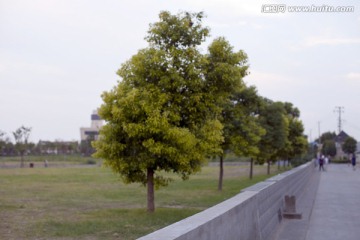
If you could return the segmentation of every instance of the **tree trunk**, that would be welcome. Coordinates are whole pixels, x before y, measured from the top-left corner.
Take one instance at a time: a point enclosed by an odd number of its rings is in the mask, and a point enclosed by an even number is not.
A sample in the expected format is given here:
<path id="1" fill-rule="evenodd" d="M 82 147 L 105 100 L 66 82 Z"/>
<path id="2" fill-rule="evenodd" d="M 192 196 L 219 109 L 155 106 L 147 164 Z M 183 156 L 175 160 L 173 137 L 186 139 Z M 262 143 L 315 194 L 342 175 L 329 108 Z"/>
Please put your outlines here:
<path id="1" fill-rule="evenodd" d="M 154 170 L 150 168 L 148 168 L 147 171 L 147 212 L 152 213 L 155 211 L 154 194 Z"/>
<path id="2" fill-rule="evenodd" d="M 223 156 L 220 156 L 220 164 L 219 162 L 220 166 L 219 178 L 218 187 L 218 191 L 222 191 L 223 179 Z"/>
<path id="3" fill-rule="evenodd" d="M 270 175 L 270 165 L 271 161 L 269 160 L 266 162 L 268 163 L 267 166 L 268 164 L 267 169 L 267 174 Z"/>
<path id="4" fill-rule="evenodd" d="M 253 162 L 254 164 L 253 158 L 251 158 L 250 165 L 250 171 L 249 178 L 252 179 L 253 177 Z"/>

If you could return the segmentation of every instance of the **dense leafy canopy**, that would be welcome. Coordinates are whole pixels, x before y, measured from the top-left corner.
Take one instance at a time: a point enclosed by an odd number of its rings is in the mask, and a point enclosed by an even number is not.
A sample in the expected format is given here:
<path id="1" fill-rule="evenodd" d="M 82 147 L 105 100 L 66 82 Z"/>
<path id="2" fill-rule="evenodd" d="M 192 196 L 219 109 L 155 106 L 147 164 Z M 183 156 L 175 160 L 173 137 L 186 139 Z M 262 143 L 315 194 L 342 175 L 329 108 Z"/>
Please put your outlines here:
<path id="1" fill-rule="evenodd" d="M 218 109 L 211 96 L 221 94 L 221 90 L 214 90 L 210 93 L 208 87 L 212 85 L 204 76 L 204 69 L 207 64 L 206 57 L 199 52 L 198 47 L 205 39 L 208 34 L 208 29 L 201 26 L 202 14 L 182 13 L 174 16 L 167 12 L 162 12 L 158 23 L 151 25 L 147 39 L 150 47 L 141 50 L 128 61 L 122 65 L 117 74 L 123 79 L 113 90 L 104 93 L 102 97 L 104 102 L 99 111 L 100 116 L 108 122 L 100 132 L 100 139 L 93 144 L 97 151 L 95 156 L 105 159 L 105 164 L 121 175 L 126 182 L 140 182 L 148 185 L 148 187 L 165 185 L 171 180 L 161 175 L 164 171 L 178 173 L 185 179 L 191 174 L 199 170 L 206 156 L 220 152 L 219 143 L 223 141 L 222 132 L 222 125 L 217 118 Z"/>
<path id="2" fill-rule="evenodd" d="M 287 139 L 289 128 L 288 129 L 289 123 L 286 117 L 286 112 L 283 103 L 279 102 L 275 102 L 265 99 L 263 102 L 264 104 L 260 111 L 260 117 L 259 115 L 261 126 L 266 130 L 266 134 L 262 138 L 259 144 L 260 152 L 258 156 L 258 161 L 262 162 L 266 160 L 276 160 L 279 156 L 280 150 L 286 146 L 288 139 Z"/>
<path id="3" fill-rule="evenodd" d="M 342 150 L 346 153 L 348 154 L 352 154 L 356 152 L 357 148 L 357 142 L 353 137 L 349 137 L 345 139 L 345 141 L 342 146 Z"/>
<path id="4" fill-rule="evenodd" d="M 280 150 L 280 156 L 285 160 L 290 160 L 295 157 L 300 155 L 306 151 L 308 143 L 304 135 L 304 128 L 302 123 L 299 119 L 300 115 L 300 111 L 289 102 L 285 102 L 284 107 L 286 115 L 288 122 L 288 134 L 286 143 L 285 147 Z"/>
<path id="5" fill-rule="evenodd" d="M 223 168 L 222 166 L 225 153 L 230 150 L 236 154 L 250 156 L 258 153 L 258 149 L 256 145 L 264 131 L 257 123 L 257 119 L 254 114 L 259 99 L 254 88 L 247 87 L 242 79 L 248 74 L 247 55 L 242 51 L 234 52 L 232 46 L 223 38 L 217 38 L 211 44 L 208 49 L 205 77 L 208 83 L 207 89 L 209 90 L 209 98 L 220 112 L 219 118 L 224 128 L 223 132 L 224 140 L 221 145 L 222 151 L 219 156 L 220 158 L 220 172 L 218 190 L 222 189 Z"/>
<path id="6" fill-rule="evenodd" d="M 329 156 L 334 157 L 336 154 L 337 153 L 336 144 L 334 140 L 325 140 L 322 145 L 321 153 L 326 156 Z"/>
<path id="7" fill-rule="evenodd" d="M 126 183 L 139 182 L 148 186 L 148 211 L 154 211 L 153 187 L 167 185 L 171 179 L 167 178 L 166 172 L 179 173 L 184 180 L 191 174 L 198 171 L 207 156 L 224 156 L 225 150 L 231 150 L 238 155 L 255 156 L 259 159 L 275 159 L 286 145 L 289 154 L 299 153 L 303 143 L 301 136 L 304 127 L 298 119 L 299 111 L 290 104 L 268 101 L 258 96 L 255 88 L 246 86 L 242 79 L 248 74 L 247 55 L 242 51 L 234 51 L 232 46 L 222 37 L 214 39 L 205 54 L 200 52 L 200 46 L 209 35 L 209 29 L 202 26 L 203 13 L 181 13 L 173 15 L 166 11 L 159 13 L 159 21 L 151 25 L 147 35 L 148 47 L 140 50 L 121 66 L 117 73 L 122 79 L 113 89 L 102 94 L 103 103 L 98 111 L 100 115 L 107 123 L 101 130 L 99 139 L 93 143 L 96 150 L 95 156 L 104 159 L 104 163 L 121 176 Z M 290 143 L 294 143 L 294 148 Z"/>

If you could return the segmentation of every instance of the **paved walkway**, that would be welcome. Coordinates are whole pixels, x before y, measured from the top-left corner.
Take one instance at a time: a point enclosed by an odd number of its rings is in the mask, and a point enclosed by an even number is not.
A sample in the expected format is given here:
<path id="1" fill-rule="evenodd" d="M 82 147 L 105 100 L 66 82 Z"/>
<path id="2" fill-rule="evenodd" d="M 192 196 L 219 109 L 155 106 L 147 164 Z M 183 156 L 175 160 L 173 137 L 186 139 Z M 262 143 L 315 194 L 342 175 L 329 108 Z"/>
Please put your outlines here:
<path id="1" fill-rule="evenodd" d="M 316 196 L 314 205 L 310 219 L 309 227 L 305 240 L 311 240 L 360 240 L 360 168 L 354 171 L 351 166 L 345 165 L 329 165 L 326 172 L 321 172 L 319 187 Z"/>
<path id="2" fill-rule="evenodd" d="M 281 226 L 275 238 L 277 240 L 360 240 L 360 167 L 354 171 L 351 166 L 336 164 L 332 164 L 327 167 L 326 172 L 320 172 L 316 168 L 314 176 L 310 179 L 310 183 L 303 195 L 297 202 L 297 209 L 303 216 L 301 220 L 293 220 L 283 219 Z"/>

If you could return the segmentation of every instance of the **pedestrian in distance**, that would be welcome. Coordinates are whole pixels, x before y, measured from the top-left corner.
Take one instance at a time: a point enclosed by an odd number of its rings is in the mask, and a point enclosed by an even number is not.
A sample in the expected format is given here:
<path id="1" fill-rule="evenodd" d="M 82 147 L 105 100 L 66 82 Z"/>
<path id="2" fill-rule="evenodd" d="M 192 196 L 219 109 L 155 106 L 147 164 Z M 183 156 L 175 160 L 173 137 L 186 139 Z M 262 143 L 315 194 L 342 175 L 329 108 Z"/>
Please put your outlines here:
<path id="1" fill-rule="evenodd" d="M 352 167 L 353 165 L 353 170 L 356 170 L 356 157 L 355 152 L 352 156 L 351 161 Z"/>
<path id="2" fill-rule="evenodd" d="M 323 154 L 319 159 L 319 171 L 322 171 L 320 170 L 325 171 L 324 166 L 325 159 Z"/>
<path id="3" fill-rule="evenodd" d="M 327 169 L 329 163 L 329 159 L 328 156 L 325 156 L 324 159 L 324 168 Z"/>

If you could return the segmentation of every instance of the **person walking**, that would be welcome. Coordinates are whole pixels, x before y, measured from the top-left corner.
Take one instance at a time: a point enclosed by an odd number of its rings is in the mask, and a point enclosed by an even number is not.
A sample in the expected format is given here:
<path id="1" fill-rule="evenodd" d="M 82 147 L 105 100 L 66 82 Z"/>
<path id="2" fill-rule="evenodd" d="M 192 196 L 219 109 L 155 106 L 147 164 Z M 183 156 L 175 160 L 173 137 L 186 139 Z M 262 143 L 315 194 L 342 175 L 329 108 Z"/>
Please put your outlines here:
<path id="1" fill-rule="evenodd" d="M 319 171 L 322 171 L 320 170 L 325 171 L 324 166 L 325 158 L 324 160 L 324 155 L 322 155 L 319 160 Z"/>
<path id="2" fill-rule="evenodd" d="M 330 157 L 326 156 L 324 158 L 324 169 L 326 170 L 328 168 L 329 162 L 329 158 Z"/>
<path id="3" fill-rule="evenodd" d="M 355 152 L 352 156 L 351 161 L 352 167 L 353 165 L 353 170 L 356 170 L 356 157 Z"/>

